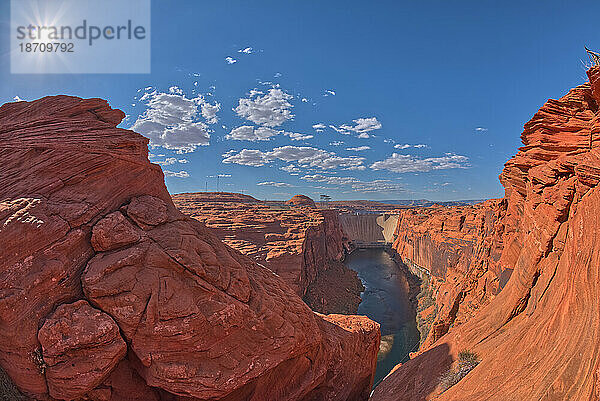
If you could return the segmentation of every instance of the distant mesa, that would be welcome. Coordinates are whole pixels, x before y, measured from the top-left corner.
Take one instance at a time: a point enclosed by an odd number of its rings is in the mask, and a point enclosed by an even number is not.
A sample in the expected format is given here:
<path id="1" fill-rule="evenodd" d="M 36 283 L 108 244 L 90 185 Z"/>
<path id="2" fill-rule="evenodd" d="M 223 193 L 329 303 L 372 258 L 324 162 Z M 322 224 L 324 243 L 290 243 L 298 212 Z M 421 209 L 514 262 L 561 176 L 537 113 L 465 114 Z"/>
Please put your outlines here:
<path id="1" fill-rule="evenodd" d="M 287 205 L 296 206 L 307 207 L 316 208 L 316 204 L 315 203 L 310 197 L 303 195 L 298 194 L 294 196 L 289 200 L 284 203 Z"/>
<path id="2" fill-rule="evenodd" d="M 259 202 L 257 199 L 251 196 L 238 193 L 218 192 L 198 192 L 196 193 L 189 193 L 177 194 L 178 198 L 183 200 L 188 199 L 192 199 L 197 202 L 213 202 L 215 201 L 227 203 L 255 203 Z"/>

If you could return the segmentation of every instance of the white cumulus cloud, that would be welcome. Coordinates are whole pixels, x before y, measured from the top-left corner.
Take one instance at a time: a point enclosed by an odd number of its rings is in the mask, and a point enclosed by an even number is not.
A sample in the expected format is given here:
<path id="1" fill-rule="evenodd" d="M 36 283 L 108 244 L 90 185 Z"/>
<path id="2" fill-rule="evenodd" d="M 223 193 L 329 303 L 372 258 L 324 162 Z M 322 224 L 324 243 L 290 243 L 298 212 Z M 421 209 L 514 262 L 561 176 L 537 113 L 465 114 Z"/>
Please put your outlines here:
<path id="1" fill-rule="evenodd" d="M 280 89 L 269 89 L 265 95 L 261 91 L 255 90 L 251 91 L 248 98 L 242 98 L 238 100 L 238 105 L 234 110 L 239 116 L 259 125 L 270 127 L 276 127 L 288 120 L 292 119 L 294 116 L 291 111 L 292 105 L 289 101 L 294 97 Z"/>
<path id="2" fill-rule="evenodd" d="M 211 131 L 206 123 L 198 120 L 202 114 L 202 106 L 207 103 L 201 95 L 195 98 L 188 98 L 178 87 L 171 87 L 167 93 L 155 91 L 144 94 L 140 100 L 146 102 L 147 108 L 135 121 L 131 129 L 149 138 L 151 146 L 161 146 L 165 148 L 175 150 L 179 153 L 193 152 L 198 146 L 209 145 Z M 216 119 L 216 111 L 215 116 L 211 117 Z"/>
<path id="3" fill-rule="evenodd" d="M 225 59 L 227 63 L 231 65 L 232 64 L 236 63 L 237 61 L 237 60 L 231 57 L 226 57 Z"/>
<path id="4" fill-rule="evenodd" d="M 396 173 L 419 172 L 426 172 L 436 170 L 459 168 L 466 168 L 470 167 L 468 163 L 469 159 L 465 156 L 448 153 L 440 157 L 420 158 L 416 156 L 393 153 L 389 158 L 371 164 L 370 168 L 376 170 L 388 170 Z"/>
<path id="5" fill-rule="evenodd" d="M 342 157 L 331 152 L 312 147 L 288 146 L 277 147 L 270 151 L 265 152 L 254 149 L 244 149 L 239 152 L 231 151 L 224 155 L 223 163 L 234 163 L 242 165 L 255 166 L 262 166 L 277 160 L 281 160 L 289 163 L 293 162 L 302 167 L 310 167 L 322 169 L 335 169 L 339 168 L 349 170 L 365 170 L 364 158 L 355 156 L 347 157 Z"/>
<path id="6" fill-rule="evenodd" d="M 380 129 L 382 128 L 382 124 L 378 121 L 376 117 L 370 117 L 368 118 L 360 118 L 353 120 L 353 124 L 343 124 L 338 127 L 330 124 L 329 127 L 333 129 L 338 133 L 346 135 L 357 134 L 357 138 L 366 139 L 370 137 L 369 132 Z"/>
<path id="7" fill-rule="evenodd" d="M 316 124 L 315 124 L 311 127 L 317 132 L 322 132 L 326 129 L 326 125 L 322 123 L 318 123 Z"/>

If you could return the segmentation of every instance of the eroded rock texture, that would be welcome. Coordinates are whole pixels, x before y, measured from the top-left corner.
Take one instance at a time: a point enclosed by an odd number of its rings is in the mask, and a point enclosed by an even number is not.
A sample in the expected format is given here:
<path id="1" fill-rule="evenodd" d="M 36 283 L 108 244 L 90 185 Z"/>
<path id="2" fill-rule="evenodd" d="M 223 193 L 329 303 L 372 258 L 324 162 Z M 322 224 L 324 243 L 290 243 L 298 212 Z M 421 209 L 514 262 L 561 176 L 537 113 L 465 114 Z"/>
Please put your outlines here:
<path id="1" fill-rule="evenodd" d="M 113 319 L 105 313 L 90 306 L 87 301 L 81 300 L 74 303 L 60 305 L 53 314 L 48 317 L 38 333 L 38 338 L 42 348 L 42 354 L 43 360 L 46 365 L 45 372 L 50 395 L 58 399 L 73 399 L 81 397 L 88 391 L 101 383 L 125 355 L 127 347 L 119 332 L 119 328 Z"/>
<path id="2" fill-rule="evenodd" d="M 201 223 L 182 214 L 175 207 L 165 187 L 161 169 L 147 160 L 147 140 L 134 132 L 116 128 L 124 114 L 110 108 L 104 100 L 54 96 L 31 102 L 10 103 L 0 107 L 0 156 L 4 162 L 0 172 L 0 272 L 0 364 L 23 392 L 37 399 L 140 400 L 365 400 L 370 392 L 379 340 L 379 325 L 361 316 L 323 316 L 313 313 L 284 281 L 247 257 L 225 245 Z"/>
<path id="3" fill-rule="evenodd" d="M 472 277 L 486 278 L 493 286 L 494 277 L 504 269 L 514 270 L 504 288 L 467 321 L 454 327 L 432 344 L 426 344 L 418 356 L 401 366 L 377 387 L 372 400 L 421 400 L 428 399 L 451 400 L 597 400 L 600 396 L 600 236 L 597 231 L 600 210 L 600 121 L 598 107 L 600 103 L 600 66 L 588 70 L 590 82 L 575 88 L 559 100 L 549 100 L 526 125 L 521 137 L 524 145 L 515 157 L 508 161 L 500 177 L 507 194 L 492 214 L 496 216 L 492 236 L 501 236 L 502 246 L 499 258 L 492 252 L 488 255 L 464 251 L 471 258 L 467 263 L 457 251 L 458 259 L 453 265 L 466 270 L 466 275 L 454 283 L 447 283 L 456 292 L 473 281 Z M 481 363 L 462 380 L 442 394 L 436 388 L 437 378 L 464 348 L 480 354 Z M 405 255 L 420 258 L 422 265 L 427 263 L 427 251 L 410 251 L 407 245 Z M 457 304 L 461 309 L 466 297 Z"/>

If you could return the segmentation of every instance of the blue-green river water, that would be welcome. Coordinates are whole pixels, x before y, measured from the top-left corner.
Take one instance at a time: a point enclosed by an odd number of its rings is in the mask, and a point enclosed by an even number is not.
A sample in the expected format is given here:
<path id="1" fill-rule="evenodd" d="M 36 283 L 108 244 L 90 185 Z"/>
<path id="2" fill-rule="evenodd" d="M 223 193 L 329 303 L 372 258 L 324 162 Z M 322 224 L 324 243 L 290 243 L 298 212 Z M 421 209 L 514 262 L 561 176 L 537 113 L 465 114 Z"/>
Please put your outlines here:
<path id="1" fill-rule="evenodd" d="M 381 325 L 382 343 L 380 350 L 375 377 L 375 384 L 379 383 L 391 370 L 396 364 L 406 362 L 409 352 L 416 351 L 419 340 L 419 333 L 416 326 L 415 313 L 409 299 L 409 285 L 406 277 L 389 254 L 384 249 L 358 249 L 347 256 L 345 263 L 349 268 L 356 271 L 366 290 L 361 295 L 362 300 L 358 309 L 358 314 L 367 316 Z"/>

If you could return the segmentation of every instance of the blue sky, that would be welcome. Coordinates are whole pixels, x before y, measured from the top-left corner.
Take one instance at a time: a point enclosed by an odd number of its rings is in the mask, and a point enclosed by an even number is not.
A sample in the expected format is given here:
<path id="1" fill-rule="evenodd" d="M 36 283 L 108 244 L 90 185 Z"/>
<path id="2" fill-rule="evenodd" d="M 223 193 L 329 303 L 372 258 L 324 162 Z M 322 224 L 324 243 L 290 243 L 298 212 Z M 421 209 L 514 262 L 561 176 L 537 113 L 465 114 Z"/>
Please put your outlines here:
<path id="1" fill-rule="evenodd" d="M 15 96 L 28 101 L 47 95 L 60 94 L 104 98 L 129 116 L 122 127 L 134 127 L 153 139 L 152 162 L 162 162 L 170 192 L 215 190 L 219 174 L 219 190 L 248 193 L 262 199 L 285 199 L 299 192 L 316 198 L 325 192 L 335 199 L 414 199 L 449 200 L 499 197 L 504 194 L 497 178 L 504 163 L 518 150 L 522 126 L 548 98 L 556 98 L 585 80 L 585 46 L 600 49 L 597 27 L 600 2 L 539 2 L 475 1 L 366 2 L 362 1 L 152 1 L 152 74 L 11 75 L 8 53 L 9 1 L 0 0 L 0 103 L 12 101 Z"/>

